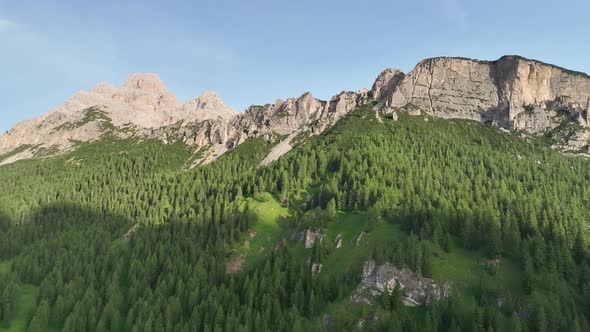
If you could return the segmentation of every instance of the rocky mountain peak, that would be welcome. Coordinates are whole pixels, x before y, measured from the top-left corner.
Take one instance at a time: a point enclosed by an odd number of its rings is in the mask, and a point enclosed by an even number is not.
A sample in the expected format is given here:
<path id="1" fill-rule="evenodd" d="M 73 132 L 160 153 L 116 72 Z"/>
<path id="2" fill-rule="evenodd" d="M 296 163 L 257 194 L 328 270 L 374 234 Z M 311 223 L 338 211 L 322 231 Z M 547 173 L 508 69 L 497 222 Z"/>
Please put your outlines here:
<path id="1" fill-rule="evenodd" d="M 176 97 L 167 89 L 158 75 L 150 73 L 138 73 L 131 74 L 115 95 L 114 98 L 115 100 L 130 104 L 133 108 L 145 111 L 151 110 L 156 111 L 168 111 L 180 107 L 180 104 Z"/>
<path id="2" fill-rule="evenodd" d="M 90 92 L 110 98 L 116 93 L 117 93 L 117 88 L 116 88 L 112 85 L 108 83 L 99 83 L 98 85 L 93 88 Z"/>
<path id="3" fill-rule="evenodd" d="M 377 101 L 381 101 L 383 98 L 392 94 L 397 86 L 403 79 L 405 75 L 401 70 L 395 69 L 386 69 L 380 73 L 376 79 L 372 87 L 371 92 L 372 98 Z"/>
<path id="4" fill-rule="evenodd" d="M 128 78 L 122 86 L 121 89 L 141 90 L 147 92 L 160 93 L 166 90 L 165 86 L 163 82 L 157 74 L 151 73 L 135 73 L 128 76 Z"/>
<path id="5" fill-rule="evenodd" d="M 237 114 L 235 110 L 225 104 L 216 92 L 212 91 L 206 91 L 198 97 L 186 103 L 183 107 L 183 111 L 188 113 L 187 117 L 190 117 L 190 121 L 203 121 L 207 119 L 214 119 L 221 118 L 227 120 Z"/>

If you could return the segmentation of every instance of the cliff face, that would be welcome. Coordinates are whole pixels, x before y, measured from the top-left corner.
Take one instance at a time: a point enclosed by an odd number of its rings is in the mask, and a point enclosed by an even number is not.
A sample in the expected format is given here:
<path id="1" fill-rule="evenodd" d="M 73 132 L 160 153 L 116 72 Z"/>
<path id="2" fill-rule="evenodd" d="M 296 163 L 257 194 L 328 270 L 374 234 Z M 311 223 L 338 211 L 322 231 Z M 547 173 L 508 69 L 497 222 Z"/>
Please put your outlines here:
<path id="1" fill-rule="evenodd" d="M 563 116 L 575 121 L 584 127 L 588 126 L 587 113 L 590 106 L 590 77 L 584 74 L 570 71 L 536 61 L 513 56 L 507 56 L 493 62 L 487 62 L 458 58 L 438 58 L 422 61 L 402 80 L 393 93 L 388 96 L 381 109 L 387 113 L 403 108 L 445 118 L 461 118 L 493 123 L 499 126 L 512 130 L 522 130 L 532 133 L 543 133 L 555 128 L 563 122 Z"/>

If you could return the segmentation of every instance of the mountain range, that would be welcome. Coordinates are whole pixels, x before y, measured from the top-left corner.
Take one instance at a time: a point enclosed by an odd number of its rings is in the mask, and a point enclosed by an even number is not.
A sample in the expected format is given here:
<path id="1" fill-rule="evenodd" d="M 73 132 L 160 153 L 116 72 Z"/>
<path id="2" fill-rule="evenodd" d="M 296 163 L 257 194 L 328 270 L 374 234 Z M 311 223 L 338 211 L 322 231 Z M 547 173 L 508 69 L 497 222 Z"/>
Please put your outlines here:
<path id="1" fill-rule="evenodd" d="M 590 76 L 520 56 L 505 56 L 495 61 L 484 61 L 453 57 L 442 57 L 423 60 L 408 74 L 396 69 L 387 69 L 380 73 L 370 89 L 341 92 L 327 101 L 317 99 L 310 93 L 264 105 L 254 105 L 240 113 L 227 106 L 215 92 L 206 92 L 182 105 L 156 74 L 132 74 L 120 88 L 102 82 L 89 92 L 80 91 L 59 106 L 52 108 L 44 115 L 19 123 L 0 137 L 0 163 L 5 164 L 24 159 L 57 154 L 73 149 L 81 142 L 94 141 L 108 134 L 122 138 L 157 139 L 166 142 L 180 141 L 206 150 L 193 164 L 207 163 L 244 142 L 247 138 L 257 137 L 280 142 L 264 162 L 273 161 L 290 149 L 290 141 L 298 135 L 318 135 L 361 105 L 372 102 L 375 115 L 396 118 L 399 112 L 406 112 L 413 115 L 424 114 L 437 117 L 467 119 L 486 123 L 525 137 L 541 136 L 550 139 L 554 148 L 567 152 L 587 153 L 590 136 L 588 114 L 590 106 Z"/>

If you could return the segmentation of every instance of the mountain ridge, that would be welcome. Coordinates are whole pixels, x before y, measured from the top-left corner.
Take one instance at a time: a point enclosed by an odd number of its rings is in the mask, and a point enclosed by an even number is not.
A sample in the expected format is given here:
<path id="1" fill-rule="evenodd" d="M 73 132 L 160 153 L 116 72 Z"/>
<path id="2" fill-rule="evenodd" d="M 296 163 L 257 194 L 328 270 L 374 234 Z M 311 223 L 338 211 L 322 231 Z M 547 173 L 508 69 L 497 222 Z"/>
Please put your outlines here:
<path id="1" fill-rule="evenodd" d="M 157 74 L 132 73 L 121 87 L 117 88 L 107 83 L 100 83 L 88 92 L 80 91 L 69 98 L 62 105 L 52 108 L 44 115 L 21 122 L 0 137 L 0 156 L 26 145 L 32 146 L 0 162 L 7 163 L 35 156 L 39 149 L 50 149 L 61 152 L 75 147 L 75 142 L 96 140 L 108 132 L 120 137 L 152 138 L 164 141 L 180 140 L 189 145 L 208 148 L 209 152 L 201 162 L 208 162 L 251 137 L 289 136 L 295 133 L 319 134 L 361 105 L 375 101 L 375 112 L 394 117 L 401 111 L 450 118 L 459 118 L 491 123 L 498 127 L 531 135 L 552 135 L 559 138 L 553 147 L 568 151 L 587 152 L 590 138 L 588 119 L 590 104 L 590 75 L 518 56 L 503 56 L 497 60 L 489 61 L 456 57 L 438 57 L 422 60 L 407 74 L 395 69 L 386 69 L 379 74 L 370 89 L 362 89 L 356 92 L 344 91 L 327 100 L 321 100 L 308 93 L 263 105 L 253 105 L 239 113 L 227 106 L 215 92 L 206 91 L 201 95 L 183 104 L 167 89 Z M 87 116 L 90 109 L 100 109 L 102 116 L 97 119 Z M 576 131 L 553 133 L 574 126 Z"/>

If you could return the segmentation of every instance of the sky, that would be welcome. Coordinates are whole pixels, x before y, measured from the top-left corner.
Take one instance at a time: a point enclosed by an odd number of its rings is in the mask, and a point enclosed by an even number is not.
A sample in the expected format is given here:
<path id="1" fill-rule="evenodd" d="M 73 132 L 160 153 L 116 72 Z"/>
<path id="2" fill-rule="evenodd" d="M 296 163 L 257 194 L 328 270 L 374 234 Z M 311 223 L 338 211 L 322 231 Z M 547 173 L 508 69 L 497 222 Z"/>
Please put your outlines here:
<path id="1" fill-rule="evenodd" d="M 20 121 L 45 113 L 50 108 L 58 105 L 79 90 L 89 90 L 101 81 L 120 86 L 132 72 L 156 72 L 182 103 L 208 90 L 215 90 L 227 104 L 240 111 L 252 104 L 264 104 L 310 92 L 318 98 L 327 99 L 341 91 L 370 87 L 377 75 L 385 68 L 396 68 L 409 72 L 421 59 L 438 56 L 458 56 L 490 60 L 509 54 L 517 54 L 590 74 L 590 0 L 535 1 L 505 0 L 321 1 L 250 0 L 246 1 L 105 0 L 101 1 L 0 0 L 0 134 Z"/>

